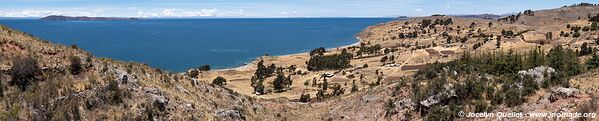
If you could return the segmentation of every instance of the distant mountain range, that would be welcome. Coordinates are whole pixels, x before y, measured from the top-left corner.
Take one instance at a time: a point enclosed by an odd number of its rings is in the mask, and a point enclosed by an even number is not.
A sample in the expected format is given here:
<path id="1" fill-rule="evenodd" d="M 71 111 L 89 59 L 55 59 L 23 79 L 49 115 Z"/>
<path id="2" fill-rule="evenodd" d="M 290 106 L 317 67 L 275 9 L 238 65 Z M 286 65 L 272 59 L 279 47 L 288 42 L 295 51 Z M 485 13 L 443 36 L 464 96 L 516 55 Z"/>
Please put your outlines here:
<path id="1" fill-rule="evenodd" d="M 55 15 L 50 15 L 39 19 L 42 20 L 48 20 L 65 21 L 71 20 L 82 21 L 88 21 L 105 20 L 139 20 L 139 18 L 129 18 L 111 17 L 93 17 L 81 16 L 73 17 L 69 16 Z"/>

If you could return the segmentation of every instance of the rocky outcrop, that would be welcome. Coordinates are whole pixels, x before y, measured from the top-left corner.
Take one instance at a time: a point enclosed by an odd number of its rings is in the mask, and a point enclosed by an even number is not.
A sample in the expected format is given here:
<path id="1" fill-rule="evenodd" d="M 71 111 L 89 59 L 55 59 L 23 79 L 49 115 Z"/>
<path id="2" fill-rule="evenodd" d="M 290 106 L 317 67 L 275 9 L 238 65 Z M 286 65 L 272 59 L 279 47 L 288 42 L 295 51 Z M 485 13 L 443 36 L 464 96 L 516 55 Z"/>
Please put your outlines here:
<path id="1" fill-rule="evenodd" d="M 558 88 L 553 88 L 549 97 L 549 100 L 552 102 L 554 102 L 560 99 L 560 98 L 563 99 L 573 97 L 577 97 L 580 93 L 580 91 L 579 90 L 575 88 L 571 88 L 557 87 Z"/>
<path id="2" fill-rule="evenodd" d="M 553 68 L 545 66 L 540 66 L 531 69 L 518 71 L 518 73 L 521 77 L 524 76 L 531 76 L 535 82 L 539 83 L 537 84 L 542 84 L 546 77 L 551 77 L 551 73 L 552 74 L 556 72 Z"/>

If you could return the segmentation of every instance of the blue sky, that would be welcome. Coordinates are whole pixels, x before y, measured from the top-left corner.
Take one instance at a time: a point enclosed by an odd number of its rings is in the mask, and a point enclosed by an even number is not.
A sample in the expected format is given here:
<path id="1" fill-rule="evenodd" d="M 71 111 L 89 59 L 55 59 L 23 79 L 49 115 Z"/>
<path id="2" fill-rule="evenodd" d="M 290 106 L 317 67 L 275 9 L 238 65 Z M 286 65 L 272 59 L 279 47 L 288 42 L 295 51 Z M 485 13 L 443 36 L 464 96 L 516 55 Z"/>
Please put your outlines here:
<path id="1" fill-rule="evenodd" d="M 575 3 L 586 2 L 598 4 L 599 0 L 484 0 L 0 0 L 0 17 L 40 17 L 50 15 L 91 16 L 132 17 L 385 17 L 408 16 L 425 16 L 433 14 L 480 14 L 485 13 L 498 14 L 502 14 L 530 9 L 536 10 L 541 9 L 556 8 L 565 5 L 570 5 Z"/>

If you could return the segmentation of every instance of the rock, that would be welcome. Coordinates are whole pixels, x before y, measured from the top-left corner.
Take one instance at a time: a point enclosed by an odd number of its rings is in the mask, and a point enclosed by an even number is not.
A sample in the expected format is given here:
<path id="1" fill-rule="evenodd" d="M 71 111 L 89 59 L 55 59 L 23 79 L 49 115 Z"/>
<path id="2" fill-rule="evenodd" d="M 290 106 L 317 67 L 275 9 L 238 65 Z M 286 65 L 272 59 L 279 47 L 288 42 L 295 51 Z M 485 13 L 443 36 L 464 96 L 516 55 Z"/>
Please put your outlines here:
<path id="1" fill-rule="evenodd" d="M 164 108 L 168 103 L 169 102 L 168 98 L 164 96 L 154 95 L 152 96 L 154 104 L 154 105 L 158 105 L 156 106 L 161 107 L 161 110 L 164 110 Z"/>
<path id="2" fill-rule="evenodd" d="M 156 88 L 146 87 L 144 87 L 145 94 L 146 93 L 155 94 L 159 94 L 160 90 Z"/>
<path id="3" fill-rule="evenodd" d="M 445 91 L 442 92 L 431 96 L 425 100 L 421 101 L 420 104 L 422 104 L 424 106 L 428 107 L 432 105 L 436 104 L 444 100 L 440 100 L 442 99 L 446 99 L 450 98 L 455 97 L 457 96 L 454 89 L 452 84 L 448 84 L 443 87 L 445 87 Z M 441 96 L 447 96 L 443 98 Z"/>
<path id="4" fill-rule="evenodd" d="M 242 120 L 243 118 L 243 117 L 239 111 L 235 110 L 226 110 L 220 109 L 215 112 L 215 117 L 217 117 L 227 119 L 232 119 L 238 121 Z"/>
<path id="5" fill-rule="evenodd" d="M 367 102 L 371 102 L 376 101 L 380 98 L 379 97 L 372 95 L 369 94 L 362 96 L 362 100 L 366 101 Z"/>
<path id="6" fill-rule="evenodd" d="M 580 92 L 579 90 L 574 88 L 569 88 L 560 87 L 552 89 L 552 93 L 554 94 L 558 94 L 563 97 L 565 98 L 572 97 L 578 97 L 576 96 L 581 93 Z"/>
<path id="7" fill-rule="evenodd" d="M 182 87 L 183 86 L 177 85 L 176 88 L 177 90 L 183 93 L 189 94 L 189 91 Z"/>
<path id="8" fill-rule="evenodd" d="M 542 84 L 545 78 L 545 76 L 551 76 L 552 73 L 555 73 L 555 69 L 554 69 L 550 67 L 543 66 L 539 66 L 531 69 L 518 71 L 518 73 L 520 76 L 524 76 L 525 75 L 533 77 L 533 80 L 539 84 Z M 546 74 L 548 75 L 545 75 Z"/>

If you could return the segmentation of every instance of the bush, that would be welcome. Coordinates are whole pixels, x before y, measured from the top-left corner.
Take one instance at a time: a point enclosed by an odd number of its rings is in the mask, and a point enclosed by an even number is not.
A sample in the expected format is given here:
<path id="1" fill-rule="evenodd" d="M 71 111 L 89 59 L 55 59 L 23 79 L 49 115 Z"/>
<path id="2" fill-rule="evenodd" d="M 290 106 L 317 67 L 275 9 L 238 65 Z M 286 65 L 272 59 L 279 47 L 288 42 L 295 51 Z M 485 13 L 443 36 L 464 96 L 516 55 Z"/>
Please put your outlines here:
<path id="1" fill-rule="evenodd" d="M 37 80 L 35 76 L 39 73 L 41 69 L 38 65 L 36 60 L 30 57 L 25 57 L 23 58 L 15 58 L 12 60 L 13 66 L 11 67 L 11 71 L 10 73 L 12 77 L 12 82 L 11 80 L 10 85 L 16 85 L 23 91 L 25 91 L 28 86 L 33 82 Z"/>
<path id="2" fill-rule="evenodd" d="M 220 76 L 219 76 L 213 80 L 212 83 L 214 85 L 216 85 L 221 86 L 226 85 L 226 79 Z"/>
<path id="3" fill-rule="evenodd" d="M 107 89 L 108 97 L 104 99 L 108 99 L 112 104 L 116 104 L 124 102 L 123 101 L 123 92 L 120 90 L 118 82 L 114 80 L 110 81 L 108 86 Z"/>
<path id="4" fill-rule="evenodd" d="M 71 56 L 69 59 L 71 64 L 70 65 L 70 70 L 72 74 L 77 75 L 81 73 L 83 69 L 82 65 L 81 60 L 79 57 L 75 56 Z"/>
<path id="5" fill-rule="evenodd" d="M 388 100 L 385 104 L 385 117 L 388 118 L 393 115 L 397 114 L 398 112 L 395 110 L 396 106 L 393 101 L 392 99 L 388 99 Z"/>

